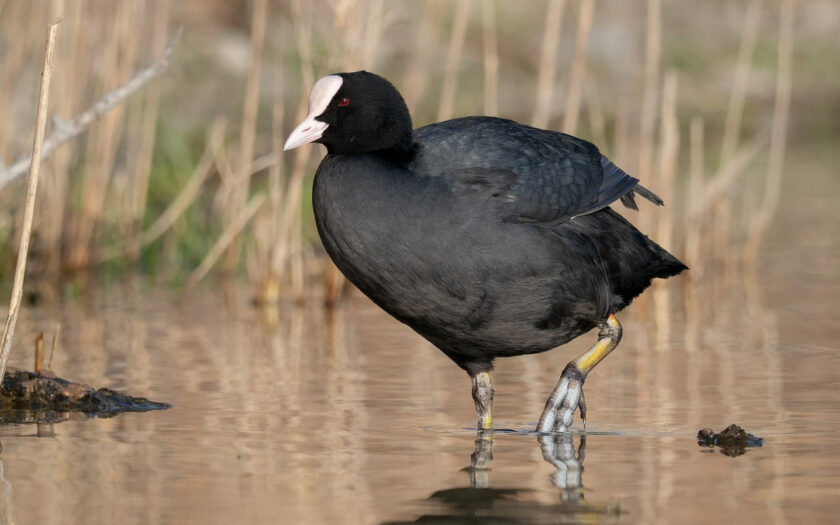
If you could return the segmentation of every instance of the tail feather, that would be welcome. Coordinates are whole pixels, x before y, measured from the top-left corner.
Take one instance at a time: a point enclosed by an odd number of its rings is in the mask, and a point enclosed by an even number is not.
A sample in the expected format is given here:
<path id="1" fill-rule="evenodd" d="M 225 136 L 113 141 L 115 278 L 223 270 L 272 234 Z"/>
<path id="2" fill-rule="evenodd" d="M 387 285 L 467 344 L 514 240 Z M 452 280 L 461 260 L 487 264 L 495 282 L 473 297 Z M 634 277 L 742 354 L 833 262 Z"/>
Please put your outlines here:
<path id="1" fill-rule="evenodd" d="M 591 211 L 595 211 L 602 208 L 619 199 L 628 209 L 639 210 L 635 198 L 636 193 L 654 204 L 660 206 L 664 205 L 663 201 L 653 192 L 641 185 L 637 179 L 629 175 L 618 167 L 602 154 L 601 159 L 603 178 L 599 192 L 598 201 Z"/>

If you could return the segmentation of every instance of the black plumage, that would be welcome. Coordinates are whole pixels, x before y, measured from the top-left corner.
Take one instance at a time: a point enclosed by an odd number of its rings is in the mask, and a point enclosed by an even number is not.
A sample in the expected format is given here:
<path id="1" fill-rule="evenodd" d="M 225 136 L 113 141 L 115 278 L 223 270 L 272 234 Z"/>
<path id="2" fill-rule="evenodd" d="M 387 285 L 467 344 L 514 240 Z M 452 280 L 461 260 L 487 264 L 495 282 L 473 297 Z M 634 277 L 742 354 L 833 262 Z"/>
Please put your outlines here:
<path id="1" fill-rule="evenodd" d="M 634 193 L 660 205 L 662 201 L 606 158 L 593 144 L 575 137 L 490 117 L 459 118 L 412 130 L 410 115 L 399 93 L 385 79 L 366 72 L 341 74 L 341 87 L 318 120 L 330 125 L 319 140 L 329 149 L 315 175 L 313 201 L 317 227 L 328 254 L 348 279 L 382 308 L 426 338 L 472 375 L 491 369 L 494 358 L 542 352 L 558 346 L 603 323 L 608 316 L 624 308 L 655 279 L 679 274 L 686 267 L 609 207 L 619 200 L 635 210 Z"/>

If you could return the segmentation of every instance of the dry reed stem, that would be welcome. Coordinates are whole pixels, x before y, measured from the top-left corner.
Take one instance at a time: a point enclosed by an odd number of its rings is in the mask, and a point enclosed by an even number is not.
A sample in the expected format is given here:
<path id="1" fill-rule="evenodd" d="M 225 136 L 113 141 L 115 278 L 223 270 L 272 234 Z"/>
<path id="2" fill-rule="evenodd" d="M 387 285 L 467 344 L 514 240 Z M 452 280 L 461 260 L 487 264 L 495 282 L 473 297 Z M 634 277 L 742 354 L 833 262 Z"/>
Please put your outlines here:
<path id="1" fill-rule="evenodd" d="M 282 150 L 284 138 L 284 126 L 285 104 L 283 96 L 283 69 L 277 66 L 274 70 L 274 83 L 272 122 L 272 152 L 270 156 L 276 160 L 270 167 L 268 178 L 268 204 L 254 220 L 253 237 L 246 260 L 247 275 L 254 289 L 254 296 L 260 305 L 274 305 L 279 298 L 280 292 L 280 282 L 283 270 L 282 257 L 285 247 L 282 242 L 281 232 L 284 226 L 280 224 L 284 191 L 283 163 Z"/>
<path id="2" fill-rule="evenodd" d="M 82 24 L 86 17 L 82 2 L 72 2 L 57 43 L 55 76 L 57 85 L 62 85 L 53 98 L 54 115 L 73 115 L 82 102 L 82 97 L 85 92 L 90 75 L 91 59 L 86 47 L 87 29 L 82 30 Z M 46 257 L 46 274 L 56 281 L 60 274 L 63 238 L 68 197 L 70 170 L 71 164 L 76 157 L 76 152 L 70 147 L 59 147 L 50 163 L 50 169 L 44 173 L 45 179 L 40 195 L 43 202 L 39 206 L 40 212 L 34 227 L 39 234 Z M 53 13 L 65 13 L 64 1 L 54 4 Z M 57 127 L 54 122 L 53 129 Z"/>
<path id="3" fill-rule="evenodd" d="M 143 219 L 146 208 L 160 103 L 160 90 L 158 84 L 151 84 L 147 92 L 146 101 L 141 121 L 139 146 L 133 166 L 134 169 L 129 218 L 130 222 L 130 240 L 127 246 L 127 256 L 130 261 L 136 260 L 143 245 L 142 232 Z M 159 0 L 155 7 L 153 37 L 153 52 L 157 54 L 164 51 L 166 43 L 166 35 L 169 18 L 169 2 L 165 0 Z"/>
<path id="4" fill-rule="evenodd" d="M 364 33 L 364 41 L 361 59 L 361 68 L 368 70 L 374 70 L 383 26 L 383 0 L 368 0 L 367 5 L 368 15 Z"/>
<path id="5" fill-rule="evenodd" d="M 484 74 L 484 114 L 490 116 L 498 115 L 499 69 L 499 61 L 496 30 L 496 8 L 494 0 L 486 0 L 482 4 L 483 26 L 483 52 Z"/>
<path id="6" fill-rule="evenodd" d="M 36 337 L 35 344 L 35 350 L 33 367 L 35 374 L 40 374 L 43 368 L 44 356 L 44 333 L 40 331 Z"/>
<path id="7" fill-rule="evenodd" d="M 68 246 L 68 255 L 64 265 L 71 269 L 86 268 L 90 263 L 94 238 L 108 210 L 105 205 L 110 184 L 116 166 L 117 152 L 125 128 L 124 124 L 125 106 L 119 106 L 102 119 L 96 126 L 92 127 L 87 150 L 80 191 L 81 202 Z M 117 20 L 112 26 L 113 36 L 107 35 L 111 42 L 104 48 L 103 65 L 99 80 L 103 91 L 108 92 L 133 70 L 139 44 L 139 33 L 135 28 L 139 15 L 137 9 L 138 3 L 111 4 L 116 11 Z M 125 209 L 125 206 L 115 206 L 117 211 Z"/>
<path id="8" fill-rule="evenodd" d="M 562 131 L 573 135 L 577 129 L 582 97 L 588 42 L 594 16 L 595 6 L 595 0 L 582 0 L 580 7 L 574 51 L 569 80 L 569 88 L 566 100 L 566 106 Z"/>
<path id="9" fill-rule="evenodd" d="M 205 149 L 193 173 L 179 193 L 162 214 L 144 231 L 138 236 L 140 242 L 138 250 L 147 246 L 162 236 L 177 220 L 188 208 L 198 195 L 203 184 L 212 171 L 214 164 L 214 152 L 221 147 L 224 136 L 225 124 L 222 119 L 217 119 L 211 127 Z M 119 244 L 101 250 L 97 258 L 98 263 L 104 262 L 120 255 L 124 250 Z"/>
<path id="10" fill-rule="evenodd" d="M 686 353 L 693 354 L 698 350 L 698 346 L 700 307 L 697 294 L 697 285 L 702 281 L 704 266 L 704 258 L 700 253 L 700 239 L 702 222 L 692 220 L 696 206 L 696 200 L 702 200 L 705 167 L 704 162 L 704 120 L 700 117 L 693 117 L 690 123 L 689 150 L 689 181 L 685 188 L 684 239 L 685 237 L 684 260 L 691 270 L 688 274 L 688 279 L 684 279 L 684 300 L 686 321 L 685 328 Z M 693 386 L 696 381 L 689 381 Z"/>
<path id="11" fill-rule="evenodd" d="M 231 243 L 238 235 L 256 213 L 264 202 L 267 197 L 263 194 L 259 194 L 254 196 L 240 212 L 233 219 L 227 226 L 200 264 L 192 273 L 186 283 L 184 289 L 184 293 L 190 293 L 198 283 L 209 271 L 222 255 Z"/>
<path id="12" fill-rule="evenodd" d="M 761 14 L 762 0 L 752 0 L 748 6 L 742 31 L 742 36 L 737 64 L 734 75 L 733 83 L 726 117 L 722 141 L 721 164 L 725 163 L 735 152 L 738 145 L 747 87 L 751 70 L 753 56 L 758 33 Z"/>
<path id="13" fill-rule="evenodd" d="M 52 369 L 53 362 L 57 348 L 60 337 L 61 329 L 61 323 L 57 321 L 56 325 L 56 329 L 52 339 L 50 353 L 46 368 L 51 371 Z"/>
<path id="14" fill-rule="evenodd" d="M 46 126 L 49 91 L 53 65 L 55 43 L 58 26 L 62 20 L 58 19 L 48 27 L 45 52 L 36 115 L 32 154 L 32 160 L 30 164 L 29 177 L 25 203 L 24 216 L 8 316 L 0 343 L 0 383 L 4 377 L 23 294 L 23 285 L 34 214 L 41 160 Z"/>
<path id="15" fill-rule="evenodd" d="M 608 150 L 608 143 L 606 129 L 606 121 L 603 112 L 597 87 L 591 84 L 586 88 L 585 99 L 593 139 L 596 145 L 603 150 Z"/>
<path id="16" fill-rule="evenodd" d="M 460 58 L 462 53 L 470 7 L 470 0 L 458 0 L 457 5 L 448 47 L 440 106 L 438 111 L 437 120 L 442 121 L 451 118 L 453 111 L 455 95 L 457 87 Z"/>
<path id="17" fill-rule="evenodd" d="M 168 65 L 170 56 L 181 34 L 180 28 L 176 35 L 167 47 L 160 59 L 149 67 L 139 72 L 126 82 L 105 95 L 89 108 L 69 121 L 53 118 L 54 131 L 44 140 L 43 149 L 40 153 L 41 159 L 47 159 L 55 152 L 58 147 L 82 133 L 93 123 L 100 119 L 153 79 L 162 74 Z M 32 157 L 27 157 L 4 169 L 0 169 L 0 190 L 10 182 L 29 170 Z"/>
<path id="18" fill-rule="evenodd" d="M 674 193 L 673 189 L 677 166 L 677 158 L 679 150 L 679 129 L 676 105 L 678 79 L 676 71 L 670 71 L 666 74 L 662 96 L 660 143 L 657 164 L 657 192 L 666 203 L 673 202 Z M 672 243 L 673 226 L 674 221 L 671 210 L 676 210 L 677 206 L 672 206 L 657 213 L 658 223 L 656 239 L 667 247 Z"/>
<path id="19" fill-rule="evenodd" d="M 659 83 L 659 69 L 661 50 L 661 9 L 660 0 L 648 0 L 647 6 L 647 29 L 643 100 L 642 101 L 638 169 L 637 177 L 643 181 L 647 180 L 651 173 L 654 144 L 654 135 L 656 116 L 657 87 Z"/>
<path id="20" fill-rule="evenodd" d="M 232 200 L 227 207 L 226 220 L 230 220 L 235 217 L 247 201 L 250 187 L 250 164 L 253 158 L 256 138 L 256 129 L 259 105 L 259 96 L 262 66 L 262 58 L 264 47 L 268 13 L 268 0 L 253 0 L 252 6 L 251 29 L 251 62 L 248 74 L 243 104 L 243 117 L 239 145 L 239 173 L 236 185 L 232 188 L 231 195 Z M 240 244 L 237 239 L 233 239 L 225 254 L 224 273 L 232 273 L 239 262 Z"/>
<path id="21" fill-rule="evenodd" d="M 657 191 L 665 202 L 673 202 L 673 185 L 676 172 L 679 141 L 678 121 L 676 109 L 677 85 L 677 73 L 670 70 L 665 77 L 661 106 L 660 142 L 657 163 L 658 182 Z M 657 330 L 656 351 L 666 351 L 670 333 L 670 302 L 670 287 L 664 282 L 652 290 Z M 656 240 L 666 246 L 672 244 L 674 218 L 673 211 L 676 207 L 672 206 L 658 213 Z"/>
<path id="22" fill-rule="evenodd" d="M 685 258 L 692 271 L 689 274 L 689 280 L 697 282 L 702 277 L 703 269 L 703 259 L 700 255 L 700 229 L 702 225 L 697 219 L 698 202 L 705 201 L 704 181 L 705 177 L 704 156 L 704 120 L 699 117 L 694 117 L 690 124 L 689 159 L 690 166 L 688 182 L 684 201 L 686 204 L 684 228 L 685 248 Z"/>
<path id="23" fill-rule="evenodd" d="M 793 40 L 795 12 L 795 0 L 782 0 L 780 11 L 778 54 L 778 64 L 776 84 L 776 93 L 770 143 L 770 150 L 764 198 L 750 230 L 744 251 L 744 262 L 748 268 L 754 269 L 758 258 L 764 236 L 777 210 L 780 197 L 783 175 L 791 93 Z"/>
<path id="24" fill-rule="evenodd" d="M 551 111 L 554 106 L 553 97 L 557 57 L 557 51 L 565 4 L 565 0 L 549 0 L 548 11 L 546 15 L 538 72 L 536 101 L 531 121 L 532 126 L 542 128 L 547 127 L 552 116 Z"/>
<path id="25" fill-rule="evenodd" d="M 423 12 L 411 46 L 411 55 L 407 61 L 407 65 L 400 88 L 408 108 L 415 113 L 426 91 L 429 81 L 431 67 L 435 46 L 429 45 L 430 42 L 437 42 L 439 38 L 439 21 L 441 13 L 442 4 L 441 0 L 427 0 L 423 5 Z"/>

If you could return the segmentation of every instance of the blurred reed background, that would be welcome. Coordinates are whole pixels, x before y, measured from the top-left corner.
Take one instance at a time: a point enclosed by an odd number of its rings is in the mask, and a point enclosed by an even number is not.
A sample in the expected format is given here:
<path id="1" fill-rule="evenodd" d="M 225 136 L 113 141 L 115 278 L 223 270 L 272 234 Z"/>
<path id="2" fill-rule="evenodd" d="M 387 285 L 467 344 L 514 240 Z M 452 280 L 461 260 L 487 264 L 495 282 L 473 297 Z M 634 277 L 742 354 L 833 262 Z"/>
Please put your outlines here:
<path id="1" fill-rule="evenodd" d="M 702 2 L 542 0 L 532 2 L 367 0 L 146 1 L 66 0 L 31 2 L 0 0 L 0 157 L 7 165 L 28 154 L 45 25 L 62 14 L 50 112 L 66 121 L 157 59 L 178 28 L 184 30 L 167 71 L 76 139 L 65 144 L 44 164 L 27 285 L 41 296 L 85 288 L 90 280 L 140 274 L 154 283 L 191 289 L 206 275 L 247 279 L 258 304 L 316 296 L 333 303 L 348 288 L 320 249 L 311 214 L 309 184 L 323 150 L 314 146 L 283 154 L 283 139 L 305 113 L 309 87 L 322 75 L 341 70 L 370 69 L 392 80 L 405 96 L 417 126 L 470 113 L 496 115 L 585 137 L 665 199 L 667 207 L 626 213 L 654 239 L 684 259 L 692 269 L 684 283 L 706 283 L 721 291 L 754 268 L 781 195 L 787 144 L 829 143 L 839 127 L 824 108 L 840 108 L 837 82 L 826 50 L 833 46 L 840 8 L 832 1 L 759 0 Z M 19 180 L 0 190 L 0 275 L 11 275 L 25 185 Z M 668 287 L 660 286 L 652 300 L 657 309 L 668 308 Z"/>

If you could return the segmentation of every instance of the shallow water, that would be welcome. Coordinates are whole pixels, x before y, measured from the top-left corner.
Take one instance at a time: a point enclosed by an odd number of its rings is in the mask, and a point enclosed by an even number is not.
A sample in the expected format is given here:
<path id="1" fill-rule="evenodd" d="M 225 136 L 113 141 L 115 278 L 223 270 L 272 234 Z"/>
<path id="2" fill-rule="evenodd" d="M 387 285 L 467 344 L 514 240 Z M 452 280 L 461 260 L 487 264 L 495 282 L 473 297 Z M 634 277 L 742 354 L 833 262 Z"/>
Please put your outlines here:
<path id="1" fill-rule="evenodd" d="M 587 379 L 588 432 L 540 441 L 529 432 L 564 365 L 593 341 L 593 333 L 553 352 L 497 362 L 495 425 L 504 430 L 477 441 L 468 378 L 437 350 L 359 296 L 329 315 L 314 302 L 302 308 L 285 306 L 273 314 L 252 309 L 243 290 L 203 292 L 181 302 L 175 293 L 115 287 L 52 307 L 26 309 L 17 334 L 18 348 L 27 348 L 38 330 L 50 331 L 60 316 L 63 336 L 53 369 L 64 377 L 173 403 L 171 410 L 37 426 L 25 425 L 0 427 L 0 522 L 13 523 L 479 523 L 804 523 L 835 522 L 840 506 L 840 330 L 832 314 L 840 309 L 840 252 L 833 220 L 813 221 L 813 227 L 795 230 L 783 225 L 812 216 L 837 218 L 829 207 L 802 206 L 785 211 L 767 243 L 758 274 L 689 287 L 685 278 L 655 289 L 621 316 L 625 333 L 621 346 Z M 733 421 L 766 440 L 764 445 L 736 458 L 697 446 L 694 435 L 702 427 L 722 428 Z M 16 349 L 11 364 L 30 367 L 31 355 Z M 490 469 L 469 469 L 471 462 Z"/>

